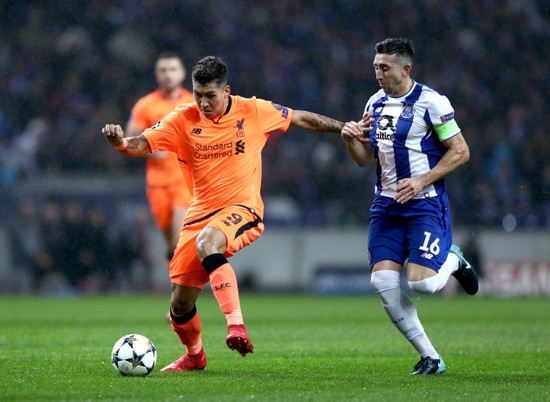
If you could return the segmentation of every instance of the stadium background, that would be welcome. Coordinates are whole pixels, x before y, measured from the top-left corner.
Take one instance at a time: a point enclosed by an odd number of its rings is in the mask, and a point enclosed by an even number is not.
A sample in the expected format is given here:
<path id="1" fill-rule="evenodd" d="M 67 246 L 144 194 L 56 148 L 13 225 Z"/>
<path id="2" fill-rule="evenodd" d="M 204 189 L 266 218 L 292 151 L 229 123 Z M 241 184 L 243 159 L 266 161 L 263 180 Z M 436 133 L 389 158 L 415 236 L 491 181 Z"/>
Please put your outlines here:
<path id="1" fill-rule="evenodd" d="M 65 1 L 9 1 L 0 3 L 0 286 L 2 292 L 132 291 L 166 283 L 160 245 L 144 199 L 143 160 L 123 158 L 111 149 L 99 129 L 106 122 L 125 124 L 134 101 L 155 88 L 152 67 L 157 54 L 166 49 L 180 52 L 189 70 L 199 58 L 209 54 L 220 56 L 228 63 L 233 94 L 254 95 L 297 109 L 310 110 L 343 120 L 359 119 L 367 98 L 378 89 L 372 70 L 373 45 L 387 36 L 408 36 L 416 43 L 415 79 L 432 86 L 449 97 L 471 149 L 471 161 L 448 179 L 456 237 L 495 278 L 524 283 L 535 282 L 541 286 L 511 290 L 517 293 L 550 293 L 550 197 L 550 146 L 542 116 L 550 98 L 550 80 L 546 72 L 549 58 L 550 4 L 532 1 L 417 1 L 412 8 L 407 1 L 369 2 L 354 0 L 305 2 L 301 1 Z M 242 255 L 243 285 L 282 288 L 293 282 L 304 288 L 328 281 L 335 291 L 351 291 L 349 282 L 365 266 L 364 247 L 374 170 L 355 167 L 338 137 L 290 130 L 287 135 L 274 134 L 264 151 L 263 193 L 266 204 L 266 235 Z M 285 251 L 266 259 L 274 245 Z M 332 278 L 334 272 L 348 272 L 351 276 Z M 319 251 L 331 249 L 329 257 Z"/>

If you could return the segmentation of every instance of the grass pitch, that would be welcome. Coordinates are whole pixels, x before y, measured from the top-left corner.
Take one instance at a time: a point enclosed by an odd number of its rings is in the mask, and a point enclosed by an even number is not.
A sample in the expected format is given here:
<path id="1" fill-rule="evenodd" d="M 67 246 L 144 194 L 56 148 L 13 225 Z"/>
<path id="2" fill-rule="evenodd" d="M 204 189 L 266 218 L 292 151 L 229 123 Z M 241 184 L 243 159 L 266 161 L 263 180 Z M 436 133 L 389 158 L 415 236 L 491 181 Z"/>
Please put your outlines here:
<path id="1" fill-rule="evenodd" d="M 256 353 L 243 358 L 225 346 L 226 327 L 224 318 L 211 294 L 203 294 L 197 306 L 203 323 L 203 343 L 208 356 L 208 365 L 205 371 L 184 373 L 161 373 L 159 369 L 184 354 L 184 350 L 165 319 L 169 297 L 87 297 L 71 299 L 29 298 L 0 298 L 0 400 L 194 400 L 217 401 L 268 400 L 292 401 L 301 400 L 347 401 L 352 400 L 550 400 L 550 304 L 548 299 L 525 299 L 499 300 L 470 297 L 448 299 L 443 297 L 415 298 L 421 319 L 434 344 L 443 356 L 447 366 L 447 374 L 440 376 L 419 377 L 407 375 L 418 359 L 415 352 L 388 320 L 377 297 L 315 297 L 304 295 L 242 295 L 242 307 L 247 325 Z M 151 375 L 144 377 L 122 377 L 111 367 L 110 354 L 114 342 L 121 336 L 133 332 L 143 334 L 153 341 L 158 351 L 157 366 Z"/>

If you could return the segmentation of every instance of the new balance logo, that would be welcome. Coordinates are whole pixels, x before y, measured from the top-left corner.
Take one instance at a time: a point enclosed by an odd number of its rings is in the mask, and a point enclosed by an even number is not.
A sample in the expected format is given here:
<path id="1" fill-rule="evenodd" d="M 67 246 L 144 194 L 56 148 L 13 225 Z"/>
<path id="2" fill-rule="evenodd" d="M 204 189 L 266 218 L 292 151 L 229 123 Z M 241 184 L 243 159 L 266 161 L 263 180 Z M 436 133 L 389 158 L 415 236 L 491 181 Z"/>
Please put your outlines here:
<path id="1" fill-rule="evenodd" d="M 191 131 L 191 135 L 197 135 L 201 134 L 202 130 L 201 128 L 193 128 Z"/>
<path id="2" fill-rule="evenodd" d="M 240 140 L 236 142 L 236 150 L 235 154 L 237 155 L 243 153 L 245 153 L 245 142 L 242 140 Z"/>
<path id="3" fill-rule="evenodd" d="M 420 256 L 427 259 L 431 259 L 433 258 L 433 254 L 426 252 L 425 252 Z"/>

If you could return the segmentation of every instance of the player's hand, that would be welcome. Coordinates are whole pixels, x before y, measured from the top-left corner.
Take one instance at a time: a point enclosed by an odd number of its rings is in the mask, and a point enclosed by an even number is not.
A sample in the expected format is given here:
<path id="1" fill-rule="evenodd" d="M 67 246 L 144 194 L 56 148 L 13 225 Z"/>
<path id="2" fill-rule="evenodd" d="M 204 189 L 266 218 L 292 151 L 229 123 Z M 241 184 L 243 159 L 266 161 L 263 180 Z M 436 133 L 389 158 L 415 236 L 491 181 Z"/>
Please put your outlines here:
<path id="1" fill-rule="evenodd" d="M 120 125 L 111 124 L 107 124 L 102 130 L 103 134 L 111 145 L 116 146 L 121 145 L 124 137 L 124 133 Z"/>
<path id="2" fill-rule="evenodd" d="M 345 123 L 345 124 L 341 131 L 341 136 L 343 140 L 348 142 L 354 140 L 359 137 L 363 135 L 363 133 L 360 124 L 356 122 L 352 121 Z"/>
<path id="3" fill-rule="evenodd" d="M 359 125 L 362 131 L 363 135 L 359 137 L 358 136 L 358 140 L 364 143 L 370 143 L 370 135 L 369 137 L 370 132 L 374 130 L 373 124 L 375 120 L 373 116 L 373 112 L 369 112 L 365 113 L 362 119 L 359 123 Z"/>
<path id="4" fill-rule="evenodd" d="M 345 124 L 341 132 L 342 137 L 345 141 L 358 140 L 364 143 L 370 143 L 370 139 L 369 134 L 375 128 L 371 125 L 374 121 L 373 112 L 366 112 L 360 122 L 356 122 L 352 121 Z"/>
<path id="5" fill-rule="evenodd" d="M 396 189 L 398 194 L 395 197 L 395 201 L 401 204 L 405 203 L 417 195 L 425 186 L 420 177 L 416 178 L 405 178 L 398 181 Z"/>
<path id="6" fill-rule="evenodd" d="M 365 113 L 360 123 L 361 126 L 364 133 L 370 133 L 375 128 L 371 125 L 373 124 L 375 120 L 373 116 L 373 112 L 371 111 L 366 113 Z"/>

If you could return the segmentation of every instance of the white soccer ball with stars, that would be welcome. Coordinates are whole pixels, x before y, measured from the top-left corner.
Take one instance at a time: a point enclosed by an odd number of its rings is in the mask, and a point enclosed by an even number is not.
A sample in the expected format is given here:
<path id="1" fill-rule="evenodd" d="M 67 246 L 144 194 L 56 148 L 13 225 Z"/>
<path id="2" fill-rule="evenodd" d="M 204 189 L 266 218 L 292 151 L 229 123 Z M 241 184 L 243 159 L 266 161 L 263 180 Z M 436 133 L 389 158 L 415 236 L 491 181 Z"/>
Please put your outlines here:
<path id="1" fill-rule="evenodd" d="M 131 334 L 121 337 L 115 344 L 112 351 L 112 363 L 116 371 L 125 376 L 145 376 L 152 372 L 155 366 L 157 357 L 156 349 L 153 343 L 147 337 L 137 334 Z"/>

